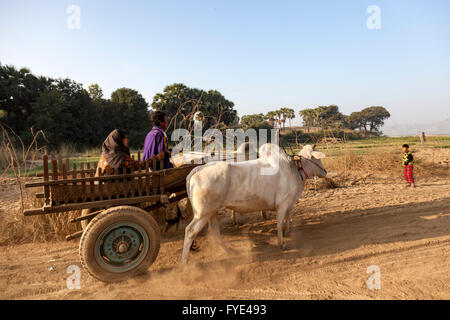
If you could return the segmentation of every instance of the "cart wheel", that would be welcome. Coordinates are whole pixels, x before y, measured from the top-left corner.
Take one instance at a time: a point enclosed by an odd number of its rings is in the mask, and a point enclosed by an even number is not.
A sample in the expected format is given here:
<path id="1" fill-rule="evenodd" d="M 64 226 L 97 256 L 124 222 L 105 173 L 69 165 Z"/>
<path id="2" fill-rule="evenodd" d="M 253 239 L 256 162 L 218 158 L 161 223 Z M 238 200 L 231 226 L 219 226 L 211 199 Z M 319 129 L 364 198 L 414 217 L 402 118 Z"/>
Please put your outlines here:
<path id="1" fill-rule="evenodd" d="M 150 214 L 140 208 L 129 206 L 118 206 L 106 210 L 95 217 L 84 230 L 79 247 L 79 252 L 82 265 L 94 278 L 106 282 L 113 282 L 120 281 L 146 271 L 154 261 L 158 254 L 160 246 L 160 231 L 158 225 Z"/>
<path id="2" fill-rule="evenodd" d="M 87 226 L 89 223 L 93 218 L 89 218 L 91 219 L 87 219 L 80 221 L 82 229 L 84 230 Z M 92 209 L 83 209 L 81 212 L 81 216 L 85 216 L 93 211 Z"/>

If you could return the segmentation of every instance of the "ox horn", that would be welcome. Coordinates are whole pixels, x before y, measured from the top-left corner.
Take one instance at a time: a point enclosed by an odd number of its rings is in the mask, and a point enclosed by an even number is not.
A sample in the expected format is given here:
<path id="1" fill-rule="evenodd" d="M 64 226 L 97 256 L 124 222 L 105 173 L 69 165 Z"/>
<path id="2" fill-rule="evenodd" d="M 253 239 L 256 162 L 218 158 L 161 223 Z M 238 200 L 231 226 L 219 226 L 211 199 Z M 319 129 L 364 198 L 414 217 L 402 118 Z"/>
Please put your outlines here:
<path id="1" fill-rule="evenodd" d="M 289 142 L 289 147 L 292 153 L 292 155 L 295 155 L 295 153 L 293 149 L 291 144 Z"/>
<path id="2" fill-rule="evenodd" d="M 286 155 L 290 156 L 294 156 L 292 155 L 290 155 L 286 150 L 283 145 L 280 144 L 280 145 L 286 154 Z"/>

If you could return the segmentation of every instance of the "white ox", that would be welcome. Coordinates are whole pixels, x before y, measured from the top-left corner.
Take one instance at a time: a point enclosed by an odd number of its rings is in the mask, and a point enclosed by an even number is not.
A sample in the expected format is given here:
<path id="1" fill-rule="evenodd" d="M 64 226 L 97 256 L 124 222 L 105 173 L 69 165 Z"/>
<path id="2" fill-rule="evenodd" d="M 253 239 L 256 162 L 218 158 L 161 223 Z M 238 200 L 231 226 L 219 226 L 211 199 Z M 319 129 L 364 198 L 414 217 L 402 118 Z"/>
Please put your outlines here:
<path id="1" fill-rule="evenodd" d="M 194 218 L 186 228 L 182 260 L 183 265 L 187 263 L 191 244 L 208 221 L 212 233 L 223 249 L 228 250 L 220 235 L 220 228 L 217 215 L 218 209 L 225 208 L 244 213 L 260 210 L 267 210 L 276 211 L 277 215 L 278 243 L 284 249 L 283 230 L 288 234 L 289 228 L 290 212 L 303 191 L 306 179 L 316 176 L 323 177 L 327 175 L 321 160 L 325 154 L 316 151 L 309 145 L 305 146 L 297 156 L 290 157 L 275 144 L 265 144 L 260 149 L 261 157 L 255 160 L 234 163 L 230 162 L 214 162 L 196 168 L 187 176 L 187 192 L 193 208 Z"/>

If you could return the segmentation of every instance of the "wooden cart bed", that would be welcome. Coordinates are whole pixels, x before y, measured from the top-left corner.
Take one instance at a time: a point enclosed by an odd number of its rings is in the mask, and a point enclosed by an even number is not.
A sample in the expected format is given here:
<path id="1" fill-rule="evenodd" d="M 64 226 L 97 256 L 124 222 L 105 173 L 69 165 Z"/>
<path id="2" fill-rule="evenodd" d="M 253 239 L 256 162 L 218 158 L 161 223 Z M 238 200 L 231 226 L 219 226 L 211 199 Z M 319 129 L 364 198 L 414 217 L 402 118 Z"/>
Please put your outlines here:
<path id="1" fill-rule="evenodd" d="M 97 171 L 96 164 L 89 164 L 85 167 L 83 163 L 77 168 L 76 163 L 69 171 L 69 159 L 51 157 L 51 173 L 48 155 L 43 155 L 43 172 L 41 181 L 25 183 L 26 188 L 37 187 L 43 187 L 43 193 L 37 194 L 38 198 L 44 198 L 44 207 L 37 209 L 29 209 L 24 211 L 25 216 L 93 208 L 104 208 L 119 205 L 131 205 L 146 202 L 156 202 L 161 201 L 161 196 L 186 190 L 186 178 L 190 171 L 200 164 L 187 164 L 176 168 L 157 170 L 158 162 L 155 158 L 142 162 L 139 166 L 121 174 L 112 174 L 108 169 L 106 174 L 102 174 L 100 168 Z M 161 159 L 158 167 L 164 167 Z"/>

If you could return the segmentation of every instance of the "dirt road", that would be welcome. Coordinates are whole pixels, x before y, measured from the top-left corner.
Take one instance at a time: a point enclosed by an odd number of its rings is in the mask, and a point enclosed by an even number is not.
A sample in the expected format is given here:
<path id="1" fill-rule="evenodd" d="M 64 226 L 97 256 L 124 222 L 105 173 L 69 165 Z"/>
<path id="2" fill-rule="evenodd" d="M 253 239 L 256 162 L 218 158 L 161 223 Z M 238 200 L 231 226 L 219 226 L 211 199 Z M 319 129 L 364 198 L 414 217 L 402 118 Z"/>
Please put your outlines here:
<path id="1" fill-rule="evenodd" d="M 296 206 L 293 216 L 293 228 L 288 238 L 288 249 L 282 252 L 276 245 L 276 225 L 274 213 L 269 213 L 270 220 L 264 221 L 256 214 L 239 215 L 240 226 L 233 226 L 227 214 L 221 214 L 222 233 L 228 245 L 236 250 L 236 255 L 221 253 L 206 233 L 199 238 L 201 250 L 191 255 L 190 265 L 183 268 L 179 266 L 183 237 L 182 230 L 168 234 L 164 239 L 159 256 L 147 274 L 118 284 L 104 284 L 93 279 L 81 270 L 81 290 L 69 290 L 66 285 L 67 267 L 71 265 L 79 266 L 78 241 L 39 243 L 1 247 L 0 258 L 0 299 L 7 299 L 241 299 L 387 299 L 450 299 L 450 181 L 446 178 L 422 181 L 417 189 L 405 189 L 397 182 L 383 184 L 375 182 L 316 192 L 307 191 Z M 367 268 L 373 264 L 380 268 L 381 289 L 369 290 L 366 284 L 368 277 Z"/>

